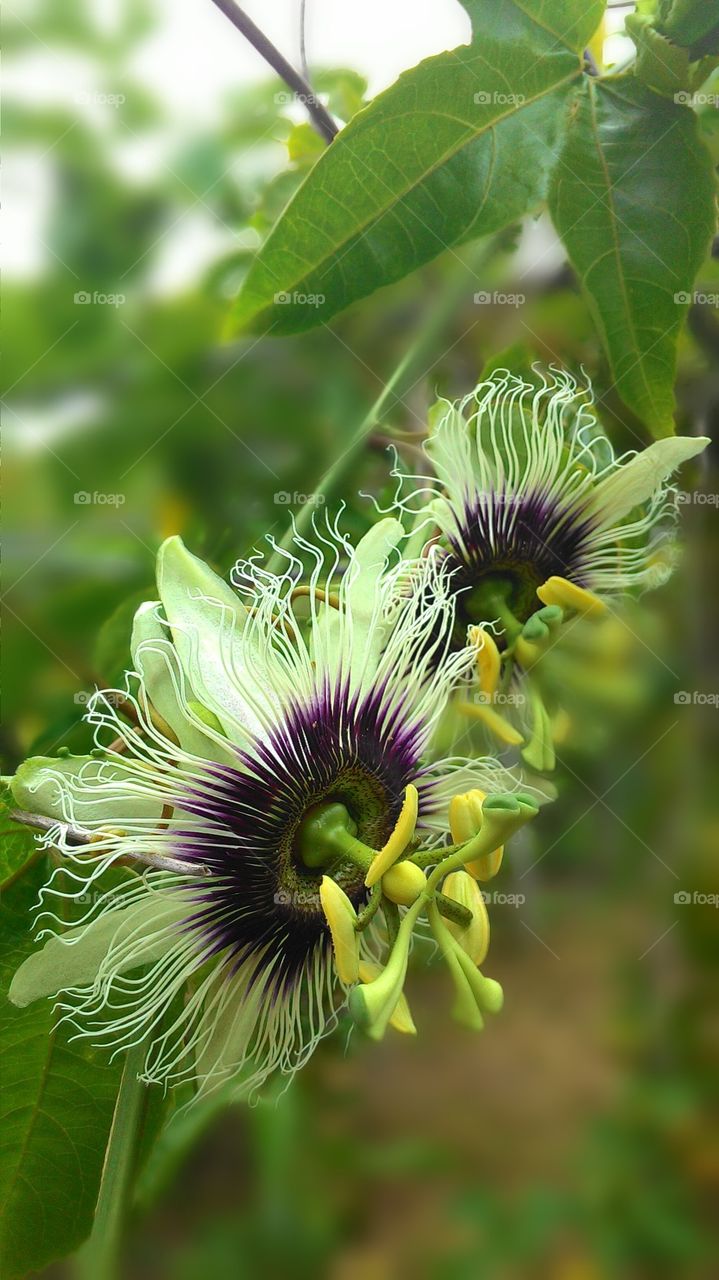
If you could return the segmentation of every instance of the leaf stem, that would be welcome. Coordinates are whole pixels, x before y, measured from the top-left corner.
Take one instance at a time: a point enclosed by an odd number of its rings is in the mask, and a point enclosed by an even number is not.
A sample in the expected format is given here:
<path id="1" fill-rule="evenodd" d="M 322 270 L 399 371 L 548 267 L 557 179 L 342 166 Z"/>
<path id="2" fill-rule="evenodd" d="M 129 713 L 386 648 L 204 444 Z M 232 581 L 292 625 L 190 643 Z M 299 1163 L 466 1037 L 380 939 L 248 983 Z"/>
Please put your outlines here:
<path id="1" fill-rule="evenodd" d="M 144 1064 L 147 1043 L 142 1042 L 130 1048 L 127 1054 L 107 1145 L 93 1227 L 89 1238 L 78 1254 L 78 1280 L 117 1280 L 122 1235 L 146 1104 L 147 1088 L 138 1076 Z"/>
<path id="2" fill-rule="evenodd" d="M 211 0 L 215 5 L 246 38 L 295 94 L 300 102 L 305 106 L 315 128 L 327 143 L 331 143 L 338 132 L 337 126 L 329 113 L 315 95 L 309 83 L 287 60 L 241 8 L 230 0 Z"/>

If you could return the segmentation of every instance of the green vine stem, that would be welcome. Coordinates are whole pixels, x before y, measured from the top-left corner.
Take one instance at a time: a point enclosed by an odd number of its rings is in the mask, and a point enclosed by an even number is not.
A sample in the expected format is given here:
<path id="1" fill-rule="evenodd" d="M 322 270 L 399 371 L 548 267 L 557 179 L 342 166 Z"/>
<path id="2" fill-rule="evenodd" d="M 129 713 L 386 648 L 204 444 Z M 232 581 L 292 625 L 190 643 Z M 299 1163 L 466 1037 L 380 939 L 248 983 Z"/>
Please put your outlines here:
<path id="1" fill-rule="evenodd" d="M 77 1280 L 116 1280 L 119 1274 L 118 1267 L 122 1236 L 135 1168 L 138 1145 L 142 1131 L 147 1101 L 147 1087 L 139 1077 L 145 1061 L 146 1043 L 142 1042 L 129 1049 L 126 1058 L 106 1150 L 93 1226 L 90 1236 L 77 1255 Z"/>
<path id="2" fill-rule="evenodd" d="M 459 264 L 451 277 L 443 298 L 429 308 L 428 317 L 385 384 L 376 400 L 358 427 L 345 450 L 329 468 L 314 491 L 312 498 L 325 497 L 338 487 L 354 464 L 358 454 L 374 427 L 380 422 L 390 403 L 400 398 L 400 391 L 422 353 L 429 348 L 455 313 L 459 304 L 477 278 L 476 274 L 492 257 L 498 246 L 497 237 L 493 237 L 463 256 L 455 252 Z M 278 573 L 284 567 L 284 553 L 291 547 L 295 531 L 303 535 L 311 521 L 316 502 L 307 501 L 300 509 L 294 522 L 268 560 L 267 572 Z"/>

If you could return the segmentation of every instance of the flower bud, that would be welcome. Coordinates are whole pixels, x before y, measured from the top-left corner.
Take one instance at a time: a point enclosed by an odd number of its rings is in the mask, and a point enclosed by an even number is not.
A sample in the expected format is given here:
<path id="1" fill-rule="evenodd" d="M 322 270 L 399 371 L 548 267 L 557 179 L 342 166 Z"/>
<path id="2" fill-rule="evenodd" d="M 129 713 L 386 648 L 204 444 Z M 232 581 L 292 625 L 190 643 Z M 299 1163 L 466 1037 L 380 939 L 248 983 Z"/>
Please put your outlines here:
<path id="1" fill-rule="evenodd" d="M 480 831 L 482 823 L 482 806 L 487 794 L 477 788 L 469 792 L 453 797 L 450 803 L 449 812 L 450 827 L 453 840 L 458 844 L 465 843 Z M 499 870 L 503 859 L 504 845 L 465 864 L 465 869 L 478 880 L 485 881 L 490 880 Z"/>
<path id="2" fill-rule="evenodd" d="M 488 951 L 490 932 L 488 914 L 482 893 L 473 877 L 466 872 L 460 870 L 449 874 L 443 882 L 442 892 L 472 913 L 472 923 L 465 928 L 448 920 L 445 925 L 477 966 L 481 965 Z"/>

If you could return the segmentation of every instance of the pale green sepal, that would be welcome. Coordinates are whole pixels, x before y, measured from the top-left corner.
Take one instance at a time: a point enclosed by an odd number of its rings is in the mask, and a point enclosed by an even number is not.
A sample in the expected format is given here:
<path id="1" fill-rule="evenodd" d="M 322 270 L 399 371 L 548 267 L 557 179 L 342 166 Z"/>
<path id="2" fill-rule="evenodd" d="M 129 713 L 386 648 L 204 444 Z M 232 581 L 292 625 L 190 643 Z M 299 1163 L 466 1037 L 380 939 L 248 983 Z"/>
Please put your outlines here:
<path id="1" fill-rule="evenodd" d="M 153 819 L 160 818 L 163 802 L 150 796 L 139 795 L 126 789 L 129 777 L 128 771 L 110 761 L 88 756 L 69 756 L 65 757 L 32 757 L 20 765 L 10 784 L 17 808 L 79 826 L 101 822 L 111 825 L 129 817 Z"/>
<path id="2" fill-rule="evenodd" d="M 24 1007 L 40 998 L 56 995 L 61 991 L 91 985 L 111 947 L 114 951 L 133 939 L 133 945 L 117 967 L 118 974 L 155 961 L 177 944 L 179 928 L 187 921 L 187 904 L 170 895 L 148 890 L 147 900 L 128 907 L 108 911 L 89 924 L 68 930 L 62 937 L 54 937 L 23 963 L 14 976 L 9 991 L 9 999 L 17 1006 Z"/>
<path id="3" fill-rule="evenodd" d="M 648 501 L 683 463 L 699 454 L 711 442 L 705 437 L 669 437 L 655 442 L 625 464 L 620 466 L 610 475 L 595 486 L 591 506 L 599 528 L 612 525 L 628 516 L 633 510 Z"/>

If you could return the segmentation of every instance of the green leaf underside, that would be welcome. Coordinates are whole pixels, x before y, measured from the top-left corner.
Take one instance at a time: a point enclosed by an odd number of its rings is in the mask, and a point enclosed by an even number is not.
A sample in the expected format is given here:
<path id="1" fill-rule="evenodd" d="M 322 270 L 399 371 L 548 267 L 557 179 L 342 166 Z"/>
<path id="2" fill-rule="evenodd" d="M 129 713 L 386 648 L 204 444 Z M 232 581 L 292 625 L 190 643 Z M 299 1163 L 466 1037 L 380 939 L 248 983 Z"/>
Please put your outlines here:
<path id="1" fill-rule="evenodd" d="M 0 892 L 11 885 L 18 876 L 22 874 L 24 868 L 38 856 L 38 846 L 30 828 L 20 826 L 9 818 L 9 812 L 16 806 L 9 788 L 4 784 L 0 789 Z"/>
<path id="2" fill-rule="evenodd" d="M 690 110 L 660 96 L 630 76 L 611 81 L 587 80 L 576 100 L 550 189 L 549 204 L 553 220 L 585 291 L 606 350 L 617 389 L 623 400 L 657 437 L 673 434 L 673 393 L 677 336 L 688 307 L 688 297 L 715 227 L 715 182 L 708 154 L 699 137 L 696 118 Z"/>
<path id="3" fill-rule="evenodd" d="M 545 196 L 548 174 L 558 146 L 567 95 L 580 74 L 578 55 L 513 7 L 515 40 L 482 33 L 478 43 L 437 55 L 414 67 L 358 114 L 322 156 L 295 195 L 253 263 L 234 309 L 233 326 L 278 334 L 299 331 L 324 322 L 351 303 L 406 275 L 453 245 L 498 230 L 537 206 Z M 290 294 L 290 301 L 275 302 L 277 294 Z"/>
<path id="4" fill-rule="evenodd" d="M 37 865 L 2 895 L 2 925 L 3 947 L 0 983 L 0 1055 L 2 1062 L 2 1087 L 0 1100 L 0 1270 L 5 1280 L 23 1276 L 74 1250 L 89 1233 L 122 1064 L 88 1048 L 84 1040 L 70 1044 L 67 1028 L 56 1029 L 50 1002 L 42 1002 L 20 1011 L 9 1004 L 6 994 L 13 972 L 34 948 L 29 928 L 30 912 L 45 870 Z"/>
<path id="5" fill-rule="evenodd" d="M 674 0 L 674 2 L 661 4 L 658 20 L 659 27 L 674 43 L 687 47 L 695 47 L 696 56 L 713 53 L 719 50 L 719 15 L 712 0 Z"/>
<path id="6" fill-rule="evenodd" d="M 470 16 L 476 36 L 492 35 L 496 34 L 512 39 L 524 16 L 545 30 L 556 41 L 576 51 L 583 50 L 598 27 L 605 10 L 605 0 L 461 0 Z"/>

